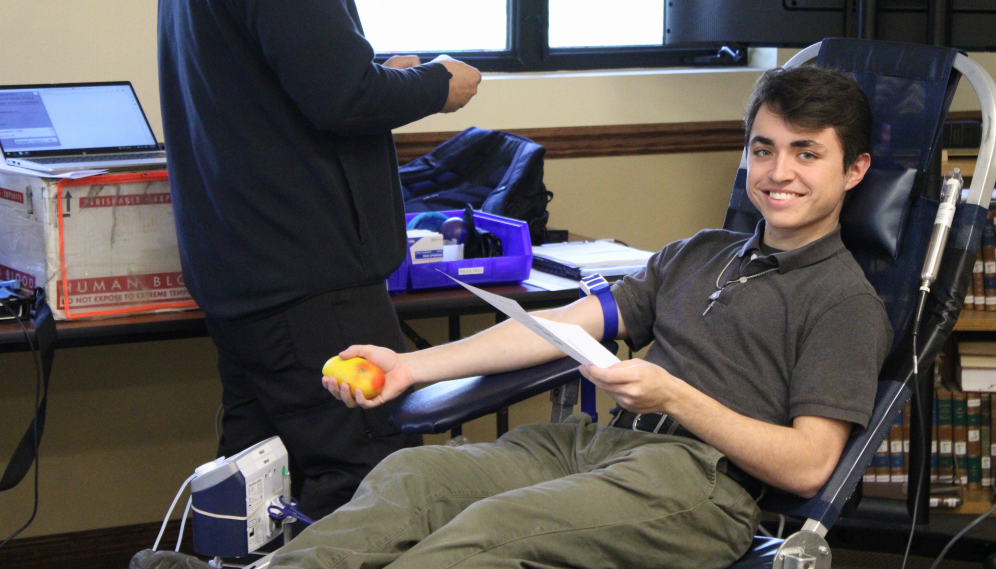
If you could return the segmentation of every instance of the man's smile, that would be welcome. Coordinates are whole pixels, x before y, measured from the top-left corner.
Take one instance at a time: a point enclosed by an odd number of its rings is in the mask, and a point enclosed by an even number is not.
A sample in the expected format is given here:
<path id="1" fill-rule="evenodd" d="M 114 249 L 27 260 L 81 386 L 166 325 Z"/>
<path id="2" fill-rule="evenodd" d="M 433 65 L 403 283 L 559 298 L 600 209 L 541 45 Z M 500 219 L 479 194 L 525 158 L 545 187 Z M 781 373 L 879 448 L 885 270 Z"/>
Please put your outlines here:
<path id="1" fill-rule="evenodd" d="M 795 198 L 801 197 L 801 194 L 782 190 L 761 190 L 761 192 L 768 196 L 771 200 L 776 201 L 786 201 Z"/>

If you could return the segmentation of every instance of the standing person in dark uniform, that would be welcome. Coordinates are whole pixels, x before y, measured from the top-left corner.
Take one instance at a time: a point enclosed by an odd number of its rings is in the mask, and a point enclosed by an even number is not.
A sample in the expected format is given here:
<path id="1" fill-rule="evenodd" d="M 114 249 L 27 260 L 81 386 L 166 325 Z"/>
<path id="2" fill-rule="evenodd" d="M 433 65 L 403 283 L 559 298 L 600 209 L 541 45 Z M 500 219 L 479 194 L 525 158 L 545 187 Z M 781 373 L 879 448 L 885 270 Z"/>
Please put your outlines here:
<path id="1" fill-rule="evenodd" d="M 374 51 L 364 37 L 353 0 L 160 0 L 158 29 L 160 93 L 173 206 L 186 285 L 207 316 L 208 330 L 218 349 L 223 390 L 224 428 L 218 454 L 228 456 L 276 434 L 281 437 L 290 455 L 295 493 L 305 514 L 318 519 L 347 501 L 368 471 L 392 451 L 421 443 L 419 438 L 405 436 L 387 424 L 390 407 L 369 410 L 348 409 L 320 384 L 322 363 L 351 344 L 370 343 L 404 350 L 404 341 L 384 281 L 406 255 L 403 203 L 391 130 L 434 113 L 456 111 L 475 95 L 481 76 L 476 69 L 444 56 L 422 66 L 414 56 L 394 57 L 382 66 L 373 62 Z"/>

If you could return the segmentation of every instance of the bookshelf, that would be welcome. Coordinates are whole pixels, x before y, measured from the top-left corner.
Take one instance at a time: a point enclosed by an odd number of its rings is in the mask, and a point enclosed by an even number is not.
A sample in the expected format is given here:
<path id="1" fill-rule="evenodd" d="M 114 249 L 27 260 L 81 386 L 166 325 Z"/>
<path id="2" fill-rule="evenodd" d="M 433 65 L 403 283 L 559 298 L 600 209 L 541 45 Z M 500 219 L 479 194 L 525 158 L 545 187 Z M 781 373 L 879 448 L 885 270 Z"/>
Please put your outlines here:
<path id="1" fill-rule="evenodd" d="M 963 310 L 953 329 L 954 332 L 996 332 L 996 311 Z"/>
<path id="2" fill-rule="evenodd" d="M 967 336 L 962 333 L 987 333 L 996 332 L 996 311 L 963 310 L 953 329 L 953 333 L 949 341 L 953 347 L 957 345 L 958 341 L 979 336 L 971 335 Z M 992 487 L 979 490 L 962 489 L 962 504 L 956 508 L 932 508 L 931 512 L 970 515 L 977 516 L 987 511 L 991 507 Z M 946 350 L 950 354 L 957 353 L 956 348 L 951 351 Z"/>

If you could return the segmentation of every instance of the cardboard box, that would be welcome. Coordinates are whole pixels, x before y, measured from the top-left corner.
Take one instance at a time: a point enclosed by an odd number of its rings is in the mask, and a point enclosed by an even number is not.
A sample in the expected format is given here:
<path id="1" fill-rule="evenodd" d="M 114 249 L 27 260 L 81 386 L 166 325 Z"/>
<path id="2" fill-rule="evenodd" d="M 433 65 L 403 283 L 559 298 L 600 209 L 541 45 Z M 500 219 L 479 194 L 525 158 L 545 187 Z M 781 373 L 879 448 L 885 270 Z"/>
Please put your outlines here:
<path id="1" fill-rule="evenodd" d="M 40 286 L 45 288 L 56 320 L 197 308 L 183 282 L 166 172 L 143 172 L 88 177 L 75 180 L 42 178 L 0 171 L 0 280 L 18 279 L 28 291 Z"/>
<path id="2" fill-rule="evenodd" d="M 408 246 L 411 258 L 411 264 L 415 265 L 425 263 L 438 262 L 443 260 L 444 245 L 442 235 L 439 233 L 426 230 L 407 230 Z"/>

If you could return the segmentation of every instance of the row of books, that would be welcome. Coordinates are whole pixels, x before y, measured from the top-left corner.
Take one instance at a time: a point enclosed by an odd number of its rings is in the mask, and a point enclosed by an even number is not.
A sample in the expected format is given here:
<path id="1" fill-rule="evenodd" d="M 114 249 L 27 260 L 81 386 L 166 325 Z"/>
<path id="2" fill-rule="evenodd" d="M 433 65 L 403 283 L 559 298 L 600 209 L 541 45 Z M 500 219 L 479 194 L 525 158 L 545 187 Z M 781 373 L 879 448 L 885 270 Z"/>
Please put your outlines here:
<path id="1" fill-rule="evenodd" d="M 994 229 L 994 217 L 996 217 L 996 210 L 990 209 L 987 216 L 989 223 L 983 225 L 982 242 L 973 271 L 972 285 L 967 292 L 964 306 L 964 310 L 996 311 L 996 229 Z"/>
<path id="2" fill-rule="evenodd" d="M 930 480 L 934 489 L 958 487 L 962 490 L 979 490 L 992 488 L 994 484 L 993 458 L 996 454 L 996 393 L 963 390 L 949 373 L 935 373 L 934 402 L 931 421 L 932 435 Z M 878 448 L 872 463 L 863 476 L 865 495 L 904 499 L 909 479 L 908 475 L 911 407 L 908 402 L 902 414 L 898 417 L 887 438 Z M 932 499 L 932 505 L 951 507 L 960 505 L 960 498 L 953 497 Z M 992 350 L 996 353 L 996 343 L 989 343 Z M 939 371 L 942 367 L 940 360 L 935 368 Z"/>

